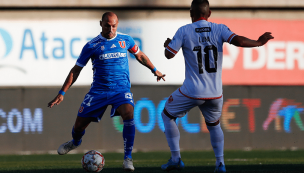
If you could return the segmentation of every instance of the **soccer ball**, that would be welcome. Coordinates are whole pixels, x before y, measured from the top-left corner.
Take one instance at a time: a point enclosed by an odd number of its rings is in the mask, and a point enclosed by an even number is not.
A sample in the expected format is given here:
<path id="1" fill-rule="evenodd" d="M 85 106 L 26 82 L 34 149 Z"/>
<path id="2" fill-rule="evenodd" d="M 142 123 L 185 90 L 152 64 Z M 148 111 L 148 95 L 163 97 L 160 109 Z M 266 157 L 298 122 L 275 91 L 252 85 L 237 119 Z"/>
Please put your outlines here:
<path id="1" fill-rule="evenodd" d="M 81 161 L 83 169 L 84 169 L 88 172 L 100 172 L 103 168 L 105 164 L 105 160 L 103 155 L 99 152 L 95 150 L 91 150 L 84 154 Z"/>

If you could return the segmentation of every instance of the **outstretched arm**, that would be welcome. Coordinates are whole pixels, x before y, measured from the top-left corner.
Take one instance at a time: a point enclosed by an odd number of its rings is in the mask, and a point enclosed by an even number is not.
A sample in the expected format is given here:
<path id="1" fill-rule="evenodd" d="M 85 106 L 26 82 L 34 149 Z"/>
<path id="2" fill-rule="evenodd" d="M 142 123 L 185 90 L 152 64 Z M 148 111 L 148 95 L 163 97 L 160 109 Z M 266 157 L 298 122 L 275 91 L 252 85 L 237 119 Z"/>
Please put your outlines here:
<path id="1" fill-rule="evenodd" d="M 61 91 L 66 92 L 72 85 L 77 79 L 83 67 L 82 67 L 75 65 L 71 70 L 66 79 L 61 89 Z M 52 101 L 48 103 L 48 107 L 52 108 L 55 105 L 61 104 L 59 103 L 62 102 L 64 98 L 63 94 L 61 94 L 59 93 Z"/>
<path id="2" fill-rule="evenodd" d="M 140 63 L 148 68 L 153 72 L 156 77 L 157 75 L 157 81 L 159 81 L 161 79 L 165 81 L 165 74 L 163 74 L 159 71 L 158 70 L 154 71 L 152 70 L 156 68 L 155 67 L 147 56 L 141 51 L 140 51 L 136 54 L 134 54 L 136 58 Z"/>
<path id="3" fill-rule="evenodd" d="M 262 46 L 268 42 L 269 40 L 274 38 L 271 34 L 270 32 L 265 32 L 264 34 L 260 36 L 258 40 L 251 40 L 245 37 L 241 36 L 236 36 L 232 39 L 230 43 L 236 46 L 241 47 L 255 47 Z"/>

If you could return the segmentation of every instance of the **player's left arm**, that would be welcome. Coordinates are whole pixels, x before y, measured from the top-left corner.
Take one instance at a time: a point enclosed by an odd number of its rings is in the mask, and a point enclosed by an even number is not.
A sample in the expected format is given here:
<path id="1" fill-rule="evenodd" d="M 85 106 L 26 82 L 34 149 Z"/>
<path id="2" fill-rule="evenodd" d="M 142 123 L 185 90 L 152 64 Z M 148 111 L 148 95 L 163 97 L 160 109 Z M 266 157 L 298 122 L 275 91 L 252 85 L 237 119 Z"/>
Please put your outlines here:
<path id="1" fill-rule="evenodd" d="M 240 36 L 236 36 L 231 40 L 231 44 L 232 44 L 239 47 L 255 47 L 262 46 L 268 42 L 270 40 L 275 38 L 271 35 L 271 33 L 270 32 L 266 32 L 257 39 L 259 40 L 252 40 L 246 37 Z"/>
<path id="2" fill-rule="evenodd" d="M 133 55 L 136 57 L 137 61 L 138 61 L 143 65 L 150 69 L 155 76 L 157 76 L 157 81 L 160 81 L 161 79 L 165 81 L 165 74 L 163 74 L 155 68 L 155 67 L 150 60 L 143 52 L 139 50 L 139 52 Z"/>

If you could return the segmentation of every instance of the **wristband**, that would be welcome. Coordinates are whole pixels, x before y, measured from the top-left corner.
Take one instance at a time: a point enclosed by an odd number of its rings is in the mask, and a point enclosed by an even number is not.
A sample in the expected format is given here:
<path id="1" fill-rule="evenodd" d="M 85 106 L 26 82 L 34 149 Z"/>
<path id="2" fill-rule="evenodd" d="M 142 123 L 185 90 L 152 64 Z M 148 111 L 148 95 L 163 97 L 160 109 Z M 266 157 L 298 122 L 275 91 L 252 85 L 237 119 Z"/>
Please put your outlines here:
<path id="1" fill-rule="evenodd" d="M 60 89 L 59 94 L 60 94 L 64 96 L 65 94 L 65 92 L 61 90 Z"/>
<path id="2" fill-rule="evenodd" d="M 154 69 L 151 70 L 152 73 L 155 73 L 157 70 L 155 66 Z"/>

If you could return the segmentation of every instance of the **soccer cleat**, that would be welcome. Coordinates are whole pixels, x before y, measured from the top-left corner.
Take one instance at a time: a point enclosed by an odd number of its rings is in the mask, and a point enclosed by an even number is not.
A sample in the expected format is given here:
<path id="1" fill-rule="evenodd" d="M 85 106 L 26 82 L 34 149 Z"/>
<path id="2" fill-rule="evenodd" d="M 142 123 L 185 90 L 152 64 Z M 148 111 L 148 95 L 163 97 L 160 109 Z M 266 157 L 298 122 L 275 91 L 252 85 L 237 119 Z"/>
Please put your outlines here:
<path id="1" fill-rule="evenodd" d="M 214 173 L 226 173 L 225 165 L 222 164 L 222 161 L 219 166 L 216 166 Z"/>
<path id="2" fill-rule="evenodd" d="M 124 170 L 129 172 L 133 172 L 135 169 L 133 165 L 133 160 L 132 159 L 127 157 L 123 162 L 123 168 Z"/>
<path id="3" fill-rule="evenodd" d="M 59 146 L 58 150 L 57 151 L 59 155 L 63 155 L 68 153 L 70 151 L 78 147 L 79 145 L 80 147 L 80 143 L 78 146 L 76 146 L 73 144 L 73 140 L 72 140 L 70 141 L 69 141 Z"/>
<path id="4" fill-rule="evenodd" d="M 178 159 L 180 160 L 176 163 L 172 161 L 172 159 L 171 157 L 168 161 L 168 163 L 161 166 L 161 169 L 165 171 L 176 170 L 180 170 L 184 169 L 185 165 L 181 159 L 181 158 Z"/>

